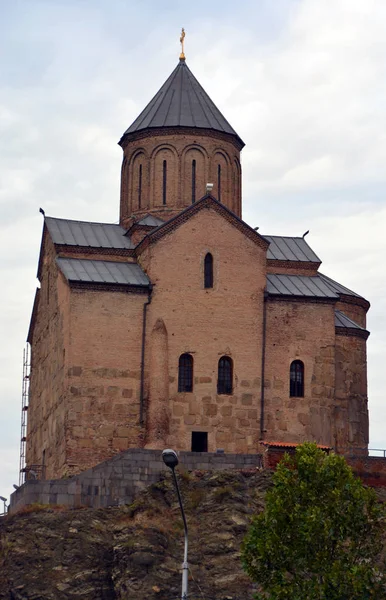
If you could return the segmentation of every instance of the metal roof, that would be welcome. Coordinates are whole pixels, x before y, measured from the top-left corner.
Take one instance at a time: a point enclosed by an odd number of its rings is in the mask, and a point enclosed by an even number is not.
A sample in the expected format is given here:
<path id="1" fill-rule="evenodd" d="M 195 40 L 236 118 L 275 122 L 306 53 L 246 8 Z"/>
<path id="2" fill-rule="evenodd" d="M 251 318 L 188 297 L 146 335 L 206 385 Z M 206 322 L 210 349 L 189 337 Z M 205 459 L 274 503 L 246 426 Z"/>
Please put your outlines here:
<path id="1" fill-rule="evenodd" d="M 333 291 L 339 294 L 354 296 L 358 298 L 363 298 L 363 297 L 342 285 L 328 277 L 327 276 L 320 273 L 319 275 L 327 286 Z"/>
<path id="2" fill-rule="evenodd" d="M 324 281 L 322 277 L 318 275 L 314 276 L 286 275 L 284 274 L 267 274 L 267 290 L 270 295 L 299 296 L 306 297 L 314 297 L 321 298 L 338 299 L 339 297 L 338 293 L 332 290 Z"/>
<path id="3" fill-rule="evenodd" d="M 148 286 L 151 282 L 138 264 L 132 263 L 66 258 L 57 258 L 56 260 L 59 267 L 68 281 L 90 283 L 99 283 L 142 286 Z"/>
<path id="4" fill-rule="evenodd" d="M 164 221 L 160 219 L 157 217 L 148 214 L 143 218 L 135 224 L 142 225 L 158 227 L 160 225 L 164 224 Z"/>
<path id="5" fill-rule="evenodd" d="M 267 259 L 272 260 L 294 261 L 307 262 L 314 262 L 319 264 L 322 262 L 319 258 L 313 251 L 307 243 L 304 238 L 300 237 L 268 236 L 264 235 L 263 237 L 270 243 L 267 253 Z"/>
<path id="6" fill-rule="evenodd" d="M 131 249 L 135 247 L 128 236 L 125 236 L 126 230 L 115 224 L 97 223 L 54 218 L 50 217 L 46 217 L 45 222 L 52 239 L 55 244 L 63 245 L 89 247 L 102 248 L 125 249 Z"/>
<path id="7" fill-rule="evenodd" d="M 360 326 L 341 311 L 337 310 L 335 310 L 335 326 L 337 327 L 341 327 L 355 329 L 359 329 L 365 331 L 367 331 L 362 327 Z"/>
<path id="8" fill-rule="evenodd" d="M 207 94 L 190 70 L 184 60 L 180 60 L 177 66 L 157 93 L 133 123 L 126 131 L 124 135 L 148 128 L 174 127 L 179 126 L 212 129 L 236 136 L 241 141 L 237 134 Z"/>

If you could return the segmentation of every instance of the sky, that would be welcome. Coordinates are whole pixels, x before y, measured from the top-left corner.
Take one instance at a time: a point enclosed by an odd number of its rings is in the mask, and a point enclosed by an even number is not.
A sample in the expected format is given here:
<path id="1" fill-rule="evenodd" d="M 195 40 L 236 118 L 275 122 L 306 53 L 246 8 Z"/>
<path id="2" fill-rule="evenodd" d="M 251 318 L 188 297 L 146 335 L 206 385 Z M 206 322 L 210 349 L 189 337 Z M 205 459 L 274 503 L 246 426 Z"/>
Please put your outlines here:
<path id="1" fill-rule="evenodd" d="M 117 223 L 122 150 L 116 142 L 167 78 L 178 62 L 180 29 L 184 26 L 186 63 L 246 144 L 242 154 L 243 182 L 243 218 L 263 234 L 299 236 L 310 229 L 307 241 L 323 261 L 321 271 L 370 300 L 368 354 L 370 448 L 386 448 L 386 411 L 384 407 L 383 374 L 386 364 L 386 297 L 385 293 L 386 217 L 386 6 L 385 0 L 245 0 L 238 2 L 224 0 L 186 2 L 165 0 L 0 0 L 0 239 L 2 282 L 0 329 L 0 495 L 9 498 L 13 483 L 18 483 L 22 373 L 22 359 L 37 281 L 36 274 L 42 227 L 41 206 L 49 216 Z"/>

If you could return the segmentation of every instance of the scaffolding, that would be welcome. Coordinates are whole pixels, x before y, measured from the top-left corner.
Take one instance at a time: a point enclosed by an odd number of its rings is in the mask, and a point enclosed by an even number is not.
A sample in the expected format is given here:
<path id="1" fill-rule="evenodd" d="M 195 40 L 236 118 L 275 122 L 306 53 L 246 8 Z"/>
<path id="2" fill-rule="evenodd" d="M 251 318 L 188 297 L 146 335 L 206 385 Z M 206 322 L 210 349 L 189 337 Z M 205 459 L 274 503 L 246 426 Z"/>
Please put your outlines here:
<path id="1" fill-rule="evenodd" d="M 27 429 L 27 416 L 29 401 L 30 367 L 31 369 L 30 358 L 30 348 L 28 342 L 23 352 L 23 370 L 22 393 L 21 425 L 20 452 L 19 484 L 20 487 L 25 481 L 26 463 L 26 451 Z"/>

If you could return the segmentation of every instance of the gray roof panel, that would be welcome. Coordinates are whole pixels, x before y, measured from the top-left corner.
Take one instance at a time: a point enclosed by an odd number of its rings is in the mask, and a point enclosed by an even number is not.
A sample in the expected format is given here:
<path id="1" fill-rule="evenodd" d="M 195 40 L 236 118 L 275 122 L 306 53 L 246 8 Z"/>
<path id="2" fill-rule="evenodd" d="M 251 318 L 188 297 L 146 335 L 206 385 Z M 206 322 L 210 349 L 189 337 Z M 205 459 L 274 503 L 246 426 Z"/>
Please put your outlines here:
<path id="1" fill-rule="evenodd" d="M 267 253 L 267 259 L 270 260 L 296 261 L 303 262 L 314 262 L 319 264 L 322 262 L 302 237 L 269 236 L 265 235 L 263 236 L 270 244 Z"/>
<path id="2" fill-rule="evenodd" d="M 361 330 L 366 331 L 363 327 L 360 326 L 341 311 L 337 310 L 335 310 L 335 326 L 337 327 L 341 327 L 353 329 L 357 329 Z"/>
<path id="3" fill-rule="evenodd" d="M 52 239 L 55 244 L 62 245 L 100 248 L 121 249 L 132 249 L 134 246 L 129 237 L 125 235 L 126 230 L 115 224 L 97 223 L 54 218 L 50 217 L 46 217 L 45 222 Z"/>
<path id="4" fill-rule="evenodd" d="M 304 297 L 312 297 L 334 299 L 338 299 L 338 294 L 330 289 L 319 275 L 313 276 L 285 275 L 286 274 L 267 274 L 267 290 L 270 295 L 278 295 Z"/>
<path id="5" fill-rule="evenodd" d="M 327 276 L 320 273 L 320 276 L 326 285 L 332 290 L 339 294 L 351 296 L 354 296 L 358 298 L 363 298 L 363 297 L 342 285 L 328 277 Z"/>
<path id="6" fill-rule="evenodd" d="M 238 135 L 215 105 L 188 67 L 184 59 L 180 62 L 154 97 L 126 131 L 124 135 L 148 128 L 175 127 L 193 127 L 211 129 L 236 136 L 241 141 Z"/>
<path id="7" fill-rule="evenodd" d="M 88 283 L 99 283 L 123 285 L 148 286 L 150 281 L 139 265 L 135 263 L 105 261 L 67 258 L 57 258 L 56 260 L 59 267 L 68 281 Z"/>

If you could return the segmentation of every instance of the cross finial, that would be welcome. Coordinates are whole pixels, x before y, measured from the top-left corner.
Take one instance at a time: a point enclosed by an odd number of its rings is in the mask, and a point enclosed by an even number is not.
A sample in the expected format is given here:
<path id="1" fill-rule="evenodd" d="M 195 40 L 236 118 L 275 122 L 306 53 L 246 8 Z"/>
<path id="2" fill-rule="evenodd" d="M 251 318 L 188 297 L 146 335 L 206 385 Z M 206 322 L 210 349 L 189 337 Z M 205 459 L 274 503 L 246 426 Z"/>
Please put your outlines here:
<path id="1" fill-rule="evenodd" d="M 184 45 L 185 31 L 183 27 L 181 31 L 180 41 L 181 45 L 181 49 L 180 60 L 185 60 L 184 47 Z"/>

